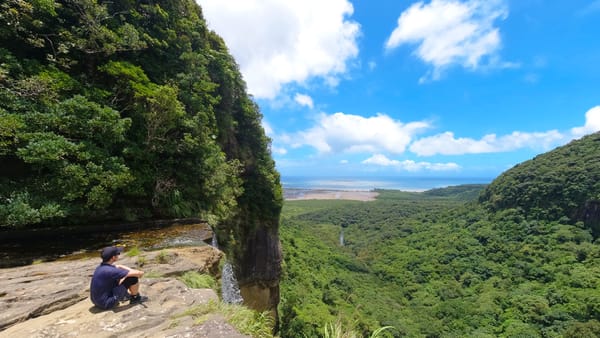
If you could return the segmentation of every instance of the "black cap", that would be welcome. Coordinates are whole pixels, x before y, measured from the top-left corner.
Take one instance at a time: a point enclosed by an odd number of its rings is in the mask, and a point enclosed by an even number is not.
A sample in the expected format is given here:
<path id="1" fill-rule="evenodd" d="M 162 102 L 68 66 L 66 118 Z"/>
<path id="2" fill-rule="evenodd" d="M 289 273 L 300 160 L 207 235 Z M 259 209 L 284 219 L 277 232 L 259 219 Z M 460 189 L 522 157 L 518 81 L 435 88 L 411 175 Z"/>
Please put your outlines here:
<path id="1" fill-rule="evenodd" d="M 118 255 L 123 251 L 123 247 L 118 247 L 112 246 L 110 247 L 105 247 L 101 252 L 101 257 L 104 263 L 105 262 L 109 260 L 114 256 Z"/>

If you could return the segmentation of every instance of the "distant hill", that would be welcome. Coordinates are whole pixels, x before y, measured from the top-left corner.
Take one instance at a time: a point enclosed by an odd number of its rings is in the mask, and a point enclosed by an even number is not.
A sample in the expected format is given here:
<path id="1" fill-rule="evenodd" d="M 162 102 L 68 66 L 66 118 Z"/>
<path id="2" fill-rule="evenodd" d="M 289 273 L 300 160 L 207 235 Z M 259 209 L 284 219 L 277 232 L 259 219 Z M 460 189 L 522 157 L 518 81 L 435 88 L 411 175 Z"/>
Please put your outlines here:
<path id="1" fill-rule="evenodd" d="M 486 184 L 465 184 L 463 185 L 452 186 L 441 188 L 431 189 L 424 192 L 422 194 L 432 197 L 442 197 L 451 198 L 459 200 L 469 201 L 477 199 L 482 191 L 486 188 Z"/>
<path id="2" fill-rule="evenodd" d="M 515 166 L 501 175 L 489 185 L 481 196 L 480 201 L 490 209 L 496 211 L 512 208 L 521 209 L 528 218 L 548 220 L 566 220 L 572 223 L 582 221 L 586 227 L 592 229 L 593 235 L 597 238 L 600 234 L 600 132 L 587 136 Z"/>

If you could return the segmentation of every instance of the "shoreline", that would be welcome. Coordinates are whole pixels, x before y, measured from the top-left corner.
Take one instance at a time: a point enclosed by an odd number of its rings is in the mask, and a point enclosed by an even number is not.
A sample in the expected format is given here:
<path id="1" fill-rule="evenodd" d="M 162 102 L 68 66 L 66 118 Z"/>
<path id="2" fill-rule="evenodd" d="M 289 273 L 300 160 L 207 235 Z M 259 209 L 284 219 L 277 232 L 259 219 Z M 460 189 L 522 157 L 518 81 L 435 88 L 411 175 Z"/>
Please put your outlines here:
<path id="1" fill-rule="evenodd" d="M 311 200 L 345 200 L 370 201 L 374 201 L 379 194 L 378 192 L 371 190 L 345 190 L 323 189 L 306 189 L 293 188 L 289 189 L 284 189 L 284 201 Z"/>

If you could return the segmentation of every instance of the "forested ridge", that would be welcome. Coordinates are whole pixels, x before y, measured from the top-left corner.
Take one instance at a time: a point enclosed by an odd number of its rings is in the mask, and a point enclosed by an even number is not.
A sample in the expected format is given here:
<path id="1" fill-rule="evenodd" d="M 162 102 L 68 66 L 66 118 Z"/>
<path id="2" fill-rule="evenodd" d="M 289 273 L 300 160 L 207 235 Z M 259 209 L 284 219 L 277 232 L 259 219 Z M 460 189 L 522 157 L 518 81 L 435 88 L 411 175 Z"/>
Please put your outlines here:
<path id="1" fill-rule="evenodd" d="M 222 223 L 223 239 L 242 238 L 260 226 L 276 230 L 282 198 L 279 176 L 274 167 L 258 108 L 247 93 L 237 65 L 220 37 L 207 29 L 200 7 L 192 0 L 132 1 L 69 0 L 6 0 L 0 4 L 0 172 L 0 226 L 57 225 L 199 216 L 213 224 Z"/>
<path id="2" fill-rule="evenodd" d="M 480 200 L 487 207 L 492 210 L 516 209 L 529 219 L 557 220 L 561 219 L 570 223 L 583 222 L 587 228 L 591 229 L 595 237 L 600 236 L 600 133 L 594 133 L 547 153 L 541 154 L 530 160 L 522 163 L 499 176 L 485 191 Z"/>
<path id="3" fill-rule="evenodd" d="M 506 172 L 488 186 L 460 186 L 420 193 L 381 191 L 377 200 L 372 202 L 337 201 L 287 201 L 282 212 L 281 236 L 284 250 L 284 275 L 281 282 L 282 298 L 280 305 L 282 337 L 326 336 L 324 327 L 343 327 L 349 335 L 368 336 L 379 327 L 394 326 L 379 336 L 409 337 L 600 337 L 600 245 L 596 237 L 596 219 L 590 206 L 598 202 L 599 134 L 593 134 L 523 163 Z M 344 246 L 340 244 L 340 231 L 344 231 Z"/>

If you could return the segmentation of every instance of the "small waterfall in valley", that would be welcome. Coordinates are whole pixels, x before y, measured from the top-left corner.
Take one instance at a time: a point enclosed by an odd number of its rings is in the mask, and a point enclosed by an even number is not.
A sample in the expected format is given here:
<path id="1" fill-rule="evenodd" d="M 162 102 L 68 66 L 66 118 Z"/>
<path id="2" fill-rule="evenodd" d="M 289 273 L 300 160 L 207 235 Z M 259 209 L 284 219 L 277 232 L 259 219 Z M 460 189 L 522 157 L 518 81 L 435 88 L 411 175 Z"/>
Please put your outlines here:
<path id="1" fill-rule="evenodd" d="M 340 234 L 339 239 L 340 246 L 344 246 L 344 229 L 342 226 Z"/>
<path id="2" fill-rule="evenodd" d="M 221 276 L 221 285 L 222 299 L 225 303 L 232 304 L 241 304 L 243 301 L 239 288 L 238 282 L 235 276 L 231 263 L 227 262 L 223 265 Z M 211 246 L 217 249 L 219 248 L 217 236 L 214 228 L 211 242 Z"/>

